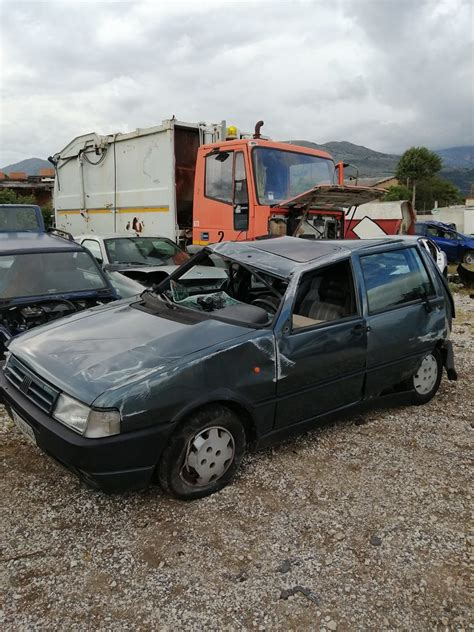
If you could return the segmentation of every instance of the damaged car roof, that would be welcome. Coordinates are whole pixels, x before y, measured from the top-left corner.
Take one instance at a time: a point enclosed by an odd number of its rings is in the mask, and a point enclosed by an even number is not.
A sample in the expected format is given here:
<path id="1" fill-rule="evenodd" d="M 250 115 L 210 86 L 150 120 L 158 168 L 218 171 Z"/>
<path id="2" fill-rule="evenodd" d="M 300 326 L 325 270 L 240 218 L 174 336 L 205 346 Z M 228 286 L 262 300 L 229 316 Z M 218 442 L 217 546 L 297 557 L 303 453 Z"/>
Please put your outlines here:
<path id="1" fill-rule="evenodd" d="M 297 268 L 306 266 L 312 262 L 324 263 L 347 257 L 353 251 L 368 248 L 382 244 L 388 240 L 384 238 L 369 240 L 309 240 L 293 237 L 284 236 L 275 238 L 252 241 L 232 242 L 223 242 L 206 247 L 215 253 L 250 266 L 259 268 L 273 274 L 286 277 Z M 392 238 L 389 243 L 395 243 Z"/>

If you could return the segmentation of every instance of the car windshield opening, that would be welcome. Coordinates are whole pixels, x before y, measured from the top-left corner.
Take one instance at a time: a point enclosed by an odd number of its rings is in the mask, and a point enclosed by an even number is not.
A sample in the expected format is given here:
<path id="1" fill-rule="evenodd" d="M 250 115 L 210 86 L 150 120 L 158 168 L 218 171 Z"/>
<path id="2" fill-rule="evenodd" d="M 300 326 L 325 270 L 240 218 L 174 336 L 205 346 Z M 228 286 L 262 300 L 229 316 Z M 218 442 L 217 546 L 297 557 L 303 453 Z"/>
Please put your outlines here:
<path id="1" fill-rule="evenodd" d="M 170 240 L 165 238 L 147 237 L 120 237 L 105 239 L 105 245 L 108 255 L 109 260 L 111 264 L 120 264 L 152 266 L 180 265 L 189 259 L 189 255 L 179 248 L 175 243 Z"/>
<path id="2" fill-rule="evenodd" d="M 335 176 L 335 166 L 333 160 L 307 154 L 288 151 L 265 147 L 255 147 L 252 153 L 254 165 L 257 195 L 260 204 L 267 205 L 272 205 L 300 194 L 320 184 L 333 184 Z"/>
<path id="3" fill-rule="evenodd" d="M 171 307 L 188 309 L 200 314 L 204 317 L 219 318 L 235 321 L 249 325 L 263 326 L 271 324 L 277 312 L 288 285 L 288 281 L 244 265 L 216 254 L 204 253 L 197 257 L 195 264 L 173 278 L 165 280 L 157 289 L 161 298 Z"/>
<path id="4" fill-rule="evenodd" d="M 30 296 L 40 296 L 54 294 L 104 289 L 106 287 L 104 278 L 91 255 L 86 252 L 55 252 L 20 254 L 10 254 L 0 256 L 0 299 L 5 299 Z"/>

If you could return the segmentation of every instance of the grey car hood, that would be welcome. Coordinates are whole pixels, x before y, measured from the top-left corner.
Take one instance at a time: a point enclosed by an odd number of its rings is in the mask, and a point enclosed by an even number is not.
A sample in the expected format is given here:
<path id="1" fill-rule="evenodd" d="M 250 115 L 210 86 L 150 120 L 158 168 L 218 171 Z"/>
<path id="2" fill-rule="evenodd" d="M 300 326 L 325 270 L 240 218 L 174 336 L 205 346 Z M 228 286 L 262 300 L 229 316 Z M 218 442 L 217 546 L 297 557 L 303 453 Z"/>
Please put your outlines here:
<path id="1" fill-rule="evenodd" d="M 167 368 L 193 353 L 248 333 L 248 328 L 211 319 L 191 324 L 171 320 L 131 307 L 132 301 L 121 301 L 108 306 L 93 309 L 36 329 L 12 340 L 8 348 L 12 353 L 50 383 L 83 402 L 90 405 L 101 394 L 108 389 L 118 387 Z"/>

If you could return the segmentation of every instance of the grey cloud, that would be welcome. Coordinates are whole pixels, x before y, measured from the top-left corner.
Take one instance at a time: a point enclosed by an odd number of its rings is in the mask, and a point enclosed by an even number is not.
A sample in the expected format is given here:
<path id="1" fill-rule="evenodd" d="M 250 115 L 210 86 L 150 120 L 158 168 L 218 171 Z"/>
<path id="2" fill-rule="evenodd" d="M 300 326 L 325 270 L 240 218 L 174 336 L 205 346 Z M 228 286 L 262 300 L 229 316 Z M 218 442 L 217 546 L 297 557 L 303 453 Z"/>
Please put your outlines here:
<path id="1" fill-rule="evenodd" d="M 472 142 L 472 35 L 469 31 L 469 1 L 451 0 L 445 5 L 429 0 L 418 2 L 365 0 L 221 3 L 204 1 L 197 3 L 174 3 L 166 7 L 140 2 L 96 2 L 18 3 L 2 9 L 0 29 L 5 61 L 4 74 L 7 78 L 1 105 L 1 144 L 0 165 L 33 155 L 48 155 L 59 149 L 73 137 L 93 129 L 102 133 L 154 125 L 173 114 L 184 120 L 227 120 L 249 130 L 258 118 L 266 119 L 266 133 L 276 138 L 305 138 L 319 142 L 345 139 L 391 153 L 416 143 L 436 147 Z"/>

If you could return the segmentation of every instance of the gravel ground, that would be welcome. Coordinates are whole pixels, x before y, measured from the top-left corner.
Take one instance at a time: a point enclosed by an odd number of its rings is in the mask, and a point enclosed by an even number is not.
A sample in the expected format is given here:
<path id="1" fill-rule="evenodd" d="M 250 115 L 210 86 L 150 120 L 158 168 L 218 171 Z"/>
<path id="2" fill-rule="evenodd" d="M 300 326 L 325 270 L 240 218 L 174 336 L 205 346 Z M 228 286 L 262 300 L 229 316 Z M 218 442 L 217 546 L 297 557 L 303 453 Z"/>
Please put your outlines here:
<path id="1" fill-rule="evenodd" d="M 4 630 L 250 629 L 315 630 L 467 630 L 474 627 L 469 614 L 470 544 L 469 446 L 473 405 L 473 373 L 474 301 L 457 294 L 458 315 L 453 335 L 459 379 L 456 383 L 443 380 L 438 397 L 424 407 L 378 405 L 324 425 L 313 432 L 272 449 L 248 456 L 236 483 L 216 495 L 190 504 L 171 500 L 154 487 L 142 493 L 110 496 L 91 490 L 21 437 L 0 407 L 1 471 L 0 581 L 1 588 L 0 624 Z"/>

